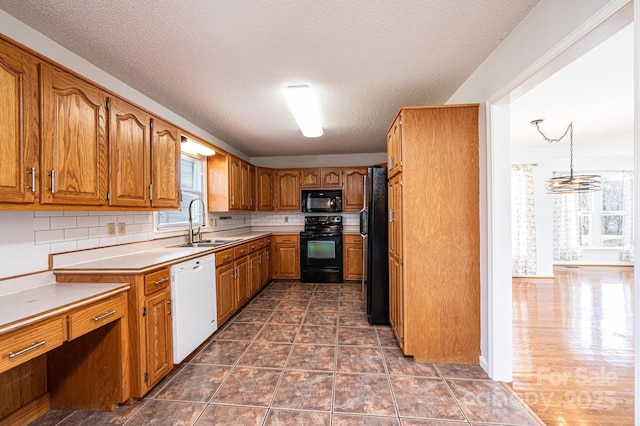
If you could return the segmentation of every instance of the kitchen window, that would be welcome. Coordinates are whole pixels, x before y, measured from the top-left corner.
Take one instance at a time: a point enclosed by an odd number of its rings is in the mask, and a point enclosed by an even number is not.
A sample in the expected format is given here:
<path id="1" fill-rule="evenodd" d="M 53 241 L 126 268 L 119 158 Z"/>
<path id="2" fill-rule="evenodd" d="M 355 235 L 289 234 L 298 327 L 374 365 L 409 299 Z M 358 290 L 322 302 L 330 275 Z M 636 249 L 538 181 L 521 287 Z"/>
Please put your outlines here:
<path id="1" fill-rule="evenodd" d="M 163 211 L 157 212 L 157 230 L 164 230 L 171 228 L 186 227 L 189 223 L 188 218 L 189 214 L 188 210 L 190 202 L 195 198 L 199 198 L 206 203 L 206 190 L 204 177 L 204 173 L 206 162 L 206 158 L 183 153 L 181 157 L 181 174 L 180 178 L 181 186 L 181 207 L 180 211 Z M 200 226 L 204 226 L 206 222 L 206 211 L 202 212 L 202 205 L 199 203 L 194 203 L 193 210 L 194 225 Z"/>

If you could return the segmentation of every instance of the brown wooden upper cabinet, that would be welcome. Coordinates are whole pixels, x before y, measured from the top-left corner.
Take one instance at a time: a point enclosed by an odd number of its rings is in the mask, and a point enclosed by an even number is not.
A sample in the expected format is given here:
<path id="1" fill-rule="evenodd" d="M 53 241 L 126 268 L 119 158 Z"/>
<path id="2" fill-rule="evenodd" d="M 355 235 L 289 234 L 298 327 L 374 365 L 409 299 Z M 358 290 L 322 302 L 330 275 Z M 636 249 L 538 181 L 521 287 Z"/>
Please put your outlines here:
<path id="1" fill-rule="evenodd" d="M 389 178 L 402 171 L 402 112 L 400 112 L 394 121 L 388 133 L 387 140 L 388 166 L 388 176 Z"/>
<path id="2" fill-rule="evenodd" d="M 104 205 L 106 201 L 108 148 L 106 134 L 106 104 L 107 98 L 104 92 L 81 79 L 51 66 L 41 64 L 42 125 L 42 171 L 47 174 L 40 179 L 41 192 L 40 203 L 45 204 Z"/>
<path id="3" fill-rule="evenodd" d="M 320 169 L 301 169 L 301 188 L 342 188 L 343 182 L 343 171 L 339 168 L 322 168 Z"/>
<path id="4" fill-rule="evenodd" d="M 282 169 L 276 171 L 274 191 L 276 199 L 276 210 L 283 211 L 301 211 L 300 173 L 300 169 Z"/>
<path id="5" fill-rule="evenodd" d="M 210 211 L 221 212 L 243 210 L 252 210 L 255 206 L 255 184 L 250 181 L 255 178 L 254 166 L 232 155 L 226 155 L 221 153 L 217 153 L 207 159 L 208 179 L 208 205 Z"/>
<path id="6" fill-rule="evenodd" d="M 151 127 L 152 127 L 151 146 L 151 181 L 152 185 L 151 196 L 151 205 L 155 207 L 180 208 L 180 188 L 181 137 L 177 128 L 157 118 L 152 118 Z"/>
<path id="7" fill-rule="evenodd" d="M 0 204 L 3 208 L 20 203 L 32 209 L 65 209 L 74 205 L 94 210 L 108 207 L 137 207 L 180 208 L 180 137 L 178 129 L 152 116 L 145 111 L 109 93 L 86 80 L 29 53 L 5 40 L 0 40 L 0 181 Z"/>
<path id="8" fill-rule="evenodd" d="M 256 206 L 257 196 L 256 192 L 257 188 L 257 184 L 256 180 L 257 178 L 257 174 L 256 167 L 248 163 L 248 171 L 249 175 L 248 184 L 248 198 L 249 196 L 248 210 L 256 210 Z"/>
<path id="9" fill-rule="evenodd" d="M 360 211 L 363 207 L 364 182 L 367 175 L 367 170 L 366 166 L 361 168 L 348 168 L 344 169 L 344 180 L 343 203 L 343 211 Z"/>
<path id="10" fill-rule="evenodd" d="M 109 138 L 110 160 L 109 205 L 120 206 L 145 207 L 150 206 L 150 190 L 151 168 L 150 164 L 151 150 L 151 138 L 150 131 L 151 115 L 117 98 L 112 98 L 109 102 Z"/>
<path id="11" fill-rule="evenodd" d="M 0 39 L 0 202 L 13 203 L 33 203 L 35 199 L 39 169 L 37 160 L 39 137 L 38 90 L 38 77 L 37 60 Z"/>
<path id="12" fill-rule="evenodd" d="M 256 210 L 261 211 L 272 211 L 275 207 L 275 203 L 273 191 L 275 175 L 275 171 L 271 169 L 256 167 Z"/>

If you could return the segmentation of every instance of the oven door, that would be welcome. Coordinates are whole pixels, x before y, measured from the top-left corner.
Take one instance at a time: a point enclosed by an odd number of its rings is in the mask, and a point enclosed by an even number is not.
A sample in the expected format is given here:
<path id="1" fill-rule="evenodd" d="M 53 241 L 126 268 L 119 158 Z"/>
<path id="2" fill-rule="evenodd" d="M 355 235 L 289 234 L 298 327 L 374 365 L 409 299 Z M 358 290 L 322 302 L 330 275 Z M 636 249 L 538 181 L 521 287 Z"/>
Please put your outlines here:
<path id="1" fill-rule="evenodd" d="M 310 235 L 302 232 L 301 237 L 301 265 L 304 267 L 342 267 L 342 235 L 336 235 L 331 236 L 321 235 Z"/>

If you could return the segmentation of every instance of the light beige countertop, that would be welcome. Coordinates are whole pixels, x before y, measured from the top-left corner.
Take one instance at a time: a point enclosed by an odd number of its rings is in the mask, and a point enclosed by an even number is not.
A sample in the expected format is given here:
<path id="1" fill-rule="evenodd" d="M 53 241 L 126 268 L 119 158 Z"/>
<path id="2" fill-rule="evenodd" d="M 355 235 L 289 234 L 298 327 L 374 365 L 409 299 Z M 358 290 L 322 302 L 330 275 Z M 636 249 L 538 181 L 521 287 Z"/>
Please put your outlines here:
<path id="1" fill-rule="evenodd" d="M 0 334 L 8 332 L 31 323 L 57 315 L 89 303 L 109 297 L 129 289 L 129 284 L 86 283 L 82 284 L 53 284 L 6 295 L 0 297 Z"/>
<path id="2" fill-rule="evenodd" d="M 271 235 L 271 232 L 252 231 L 234 235 L 227 235 L 216 239 L 227 240 L 231 243 L 215 247 L 188 247 L 174 246 L 154 249 L 111 257 L 54 268 L 54 273 L 58 274 L 67 273 L 79 274 L 116 273 L 140 273 L 152 269 L 171 265 L 180 262 L 216 252 L 255 239 Z"/>

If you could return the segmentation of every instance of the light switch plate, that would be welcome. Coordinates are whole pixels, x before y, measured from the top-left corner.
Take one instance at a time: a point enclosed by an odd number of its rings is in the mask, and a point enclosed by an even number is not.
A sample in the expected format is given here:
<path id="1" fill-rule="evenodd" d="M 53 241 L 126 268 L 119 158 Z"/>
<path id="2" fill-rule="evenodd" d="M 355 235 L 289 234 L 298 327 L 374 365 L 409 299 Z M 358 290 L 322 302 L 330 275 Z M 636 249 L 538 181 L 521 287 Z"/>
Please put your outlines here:
<path id="1" fill-rule="evenodd" d="M 118 225 L 118 235 L 120 236 L 124 236 L 126 233 L 126 224 L 123 222 L 119 222 Z"/>
<path id="2" fill-rule="evenodd" d="M 108 237 L 112 237 L 116 235 L 116 224 L 114 223 L 107 223 L 107 235 Z"/>

